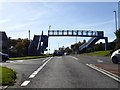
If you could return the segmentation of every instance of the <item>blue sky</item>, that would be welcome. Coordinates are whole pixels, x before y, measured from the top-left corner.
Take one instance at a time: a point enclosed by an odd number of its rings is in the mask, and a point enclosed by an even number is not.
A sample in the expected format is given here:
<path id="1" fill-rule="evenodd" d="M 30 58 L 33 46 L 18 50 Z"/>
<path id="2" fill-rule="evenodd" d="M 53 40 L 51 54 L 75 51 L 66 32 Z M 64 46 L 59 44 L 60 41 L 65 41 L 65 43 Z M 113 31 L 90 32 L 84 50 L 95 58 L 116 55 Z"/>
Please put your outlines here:
<path id="1" fill-rule="evenodd" d="M 51 30 L 55 30 L 59 29 L 60 30 L 64 30 L 68 29 L 70 30 L 74 29 L 81 30 L 81 29 L 88 30 L 100 30 L 104 31 L 106 37 L 107 36 L 109 40 L 109 41 L 113 41 L 115 38 L 114 32 L 115 32 L 114 14 L 113 12 L 114 10 L 118 10 L 118 3 L 116 2 L 7 2 L 0 4 L 1 6 L 0 13 L 1 11 L 0 18 L 0 30 L 4 31 L 7 33 L 8 37 L 17 38 L 28 38 L 28 31 L 30 28 L 31 32 L 31 39 L 33 39 L 34 34 L 36 35 L 40 35 L 43 29 L 45 35 L 47 33 L 49 26 L 50 24 L 51 26 Z M 57 47 L 66 46 L 64 47 L 69 46 L 74 43 L 76 43 L 76 37 L 50 37 L 49 40 L 49 46 L 51 50 L 49 51 L 53 52 L 53 50 L 59 48 Z M 78 41 L 83 41 L 84 39 L 88 40 L 89 38 L 82 37 L 78 37 L 77 40 Z"/>

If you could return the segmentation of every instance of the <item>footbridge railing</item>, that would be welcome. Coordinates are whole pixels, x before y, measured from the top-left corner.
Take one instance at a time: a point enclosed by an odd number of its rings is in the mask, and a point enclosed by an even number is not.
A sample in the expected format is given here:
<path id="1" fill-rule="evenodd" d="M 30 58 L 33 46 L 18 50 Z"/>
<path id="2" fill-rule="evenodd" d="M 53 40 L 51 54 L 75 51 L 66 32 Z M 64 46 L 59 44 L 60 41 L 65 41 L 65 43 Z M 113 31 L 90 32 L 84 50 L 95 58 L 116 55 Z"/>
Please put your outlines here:
<path id="1" fill-rule="evenodd" d="M 96 31 L 82 30 L 48 30 L 48 36 L 75 36 L 88 37 L 104 37 L 104 32 L 102 31 Z"/>

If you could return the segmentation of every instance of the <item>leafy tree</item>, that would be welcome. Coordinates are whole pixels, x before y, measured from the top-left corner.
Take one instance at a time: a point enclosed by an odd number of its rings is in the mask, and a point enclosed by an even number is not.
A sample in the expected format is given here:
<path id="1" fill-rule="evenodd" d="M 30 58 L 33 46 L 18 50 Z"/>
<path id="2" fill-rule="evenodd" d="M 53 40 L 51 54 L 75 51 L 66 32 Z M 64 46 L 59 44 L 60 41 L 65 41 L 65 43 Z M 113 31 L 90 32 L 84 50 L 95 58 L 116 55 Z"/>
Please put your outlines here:
<path id="1" fill-rule="evenodd" d="M 95 45 L 94 46 L 95 51 L 100 51 L 104 50 L 104 47 L 102 42 L 99 43 Z"/>
<path id="2" fill-rule="evenodd" d="M 70 54 L 72 51 L 69 47 L 66 47 L 65 50 L 66 53 Z"/>
<path id="3" fill-rule="evenodd" d="M 24 56 L 27 56 L 28 54 L 28 49 L 29 43 L 30 43 L 28 39 L 23 39 L 19 38 L 17 39 L 11 39 L 9 40 L 9 44 L 10 52 L 9 50 L 10 57 Z"/>
<path id="4" fill-rule="evenodd" d="M 115 33 L 117 40 L 115 49 L 119 49 L 120 47 L 120 27 Z"/>

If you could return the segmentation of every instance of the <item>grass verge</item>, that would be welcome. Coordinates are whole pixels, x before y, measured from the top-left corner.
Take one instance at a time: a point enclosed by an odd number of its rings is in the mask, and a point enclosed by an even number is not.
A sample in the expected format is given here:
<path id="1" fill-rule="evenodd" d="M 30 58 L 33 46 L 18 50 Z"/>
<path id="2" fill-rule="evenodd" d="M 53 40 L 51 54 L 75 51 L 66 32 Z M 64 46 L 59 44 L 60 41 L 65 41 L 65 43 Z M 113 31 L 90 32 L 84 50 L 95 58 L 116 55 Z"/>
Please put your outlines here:
<path id="1" fill-rule="evenodd" d="M 105 51 L 97 51 L 88 53 L 84 53 L 83 55 L 87 55 L 94 56 L 109 56 L 111 51 L 112 50 L 109 50 Z"/>
<path id="2" fill-rule="evenodd" d="M 40 56 L 31 56 L 21 57 L 9 58 L 9 60 L 25 60 L 32 59 L 43 58 L 50 57 L 50 55 L 44 55 Z"/>
<path id="3" fill-rule="evenodd" d="M 13 70 L 6 67 L 4 67 L 0 66 L 0 85 L 4 85 L 2 86 L 7 85 L 13 85 L 15 82 L 16 76 L 16 72 Z"/>

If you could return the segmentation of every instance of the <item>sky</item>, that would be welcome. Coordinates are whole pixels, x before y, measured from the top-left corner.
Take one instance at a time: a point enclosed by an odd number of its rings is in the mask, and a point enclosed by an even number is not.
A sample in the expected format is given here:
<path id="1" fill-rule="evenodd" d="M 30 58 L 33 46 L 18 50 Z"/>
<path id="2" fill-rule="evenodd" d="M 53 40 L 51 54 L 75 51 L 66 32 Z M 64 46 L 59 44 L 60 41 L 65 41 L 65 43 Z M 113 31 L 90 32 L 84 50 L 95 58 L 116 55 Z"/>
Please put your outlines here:
<path id="1" fill-rule="evenodd" d="M 43 34 L 45 35 L 49 34 L 47 33 L 50 25 L 51 25 L 50 31 L 51 30 L 89 30 L 100 31 L 104 31 L 106 37 L 108 37 L 109 42 L 113 41 L 115 38 L 114 31 L 115 33 L 115 26 L 114 15 L 113 11 L 115 10 L 118 11 L 118 3 L 116 2 L 2 2 L 0 5 L 0 31 L 5 31 L 8 37 L 11 37 L 12 39 L 23 38 L 28 38 L 29 34 L 28 35 L 28 30 L 32 31 L 31 32 L 30 38 L 33 39 L 34 35 L 41 35 L 43 29 Z M 72 44 L 76 43 L 76 37 L 49 37 L 49 45 L 48 50 L 50 47 L 50 52 L 52 53 L 53 51 L 59 47 L 65 46 L 66 47 L 71 45 Z M 88 40 L 91 38 L 81 37 L 77 37 L 77 42 L 81 41 L 81 43 L 84 39 Z M 100 41 L 104 42 L 103 40 Z"/>

